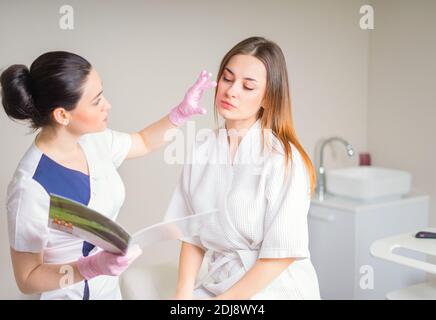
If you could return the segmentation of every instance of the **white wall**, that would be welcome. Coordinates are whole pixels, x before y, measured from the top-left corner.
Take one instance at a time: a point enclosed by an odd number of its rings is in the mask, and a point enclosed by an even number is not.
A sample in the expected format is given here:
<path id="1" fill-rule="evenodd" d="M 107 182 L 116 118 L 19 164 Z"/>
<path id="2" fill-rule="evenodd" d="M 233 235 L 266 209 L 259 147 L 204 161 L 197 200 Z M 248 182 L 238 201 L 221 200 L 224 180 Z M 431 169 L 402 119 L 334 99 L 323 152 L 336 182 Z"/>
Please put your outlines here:
<path id="1" fill-rule="evenodd" d="M 72 0 L 67 2 L 75 8 L 75 31 L 63 31 L 58 28 L 59 9 L 66 1 L 12 1 L 0 0 L 0 69 L 14 63 L 30 64 L 40 53 L 53 50 L 68 50 L 81 54 L 92 62 L 102 76 L 106 96 L 113 105 L 110 121 L 110 128 L 125 131 L 137 130 L 162 116 L 183 97 L 185 89 L 190 86 L 202 68 L 206 68 L 216 74 L 222 56 L 237 42 L 251 35 L 261 35 L 276 41 L 282 48 L 286 56 L 291 84 L 296 126 L 304 146 L 313 157 L 316 143 L 322 138 L 339 135 L 347 139 L 360 151 L 367 151 L 367 110 L 368 32 L 359 28 L 359 7 L 367 2 L 362 0 L 274 1 L 112 1 L 104 0 L 84 1 Z M 180 168 L 164 164 L 161 150 L 143 159 L 128 162 L 120 169 L 128 194 L 119 220 L 129 231 L 136 231 L 139 227 L 160 221 L 176 182 Z M 4 112 L 0 112 L 0 150 L 3 150 L 0 171 L 0 292 L 0 298 L 12 298 L 18 296 L 11 269 L 8 247 L 5 202 L 7 184 L 20 158 L 33 139 L 33 135 L 24 135 L 29 130 L 7 119 Z M 357 160 L 348 160 L 340 145 L 327 155 L 326 162 L 329 167 L 355 164 Z M 144 255 L 142 262 L 163 260 L 162 251 L 176 251 L 176 243 L 170 243 L 153 248 Z M 213 111 L 197 121 L 199 127 L 213 126 Z M 212 93 L 204 98 L 206 108 L 212 111 Z M 177 259 L 175 252 L 171 258 Z"/>
<path id="2" fill-rule="evenodd" d="M 436 226 L 436 150 L 435 146 L 436 128 L 435 124 L 436 116 L 436 2 L 432 0 L 409 1 L 405 0 L 374 0 L 373 4 L 376 13 L 375 28 L 370 35 L 369 90 L 368 101 L 368 147 L 372 154 L 375 165 L 397 168 L 409 171 L 413 176 L 413 189 L 430 195 L 430 225 Z"/>

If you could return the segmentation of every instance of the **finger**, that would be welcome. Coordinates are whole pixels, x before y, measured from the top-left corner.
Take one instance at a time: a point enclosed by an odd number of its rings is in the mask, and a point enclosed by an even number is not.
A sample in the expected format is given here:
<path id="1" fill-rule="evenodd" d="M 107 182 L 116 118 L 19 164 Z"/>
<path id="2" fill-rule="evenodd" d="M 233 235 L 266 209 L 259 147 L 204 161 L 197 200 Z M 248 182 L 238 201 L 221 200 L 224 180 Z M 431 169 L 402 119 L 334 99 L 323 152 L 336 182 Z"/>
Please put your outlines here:
<path id="1" fill-rule="evenodd" d="M 204 76 L 205 80 L 205 81 L 202 82 L 201 89 L 207 89 L 211 88 L 211 85 L 215 84 L 216 86 L 216 82 L 215 81 L 211 81 L 212 73 L 208 72 L 207 75 Z"/>
<path id="2" fill-rule="evenodd" d="M 119 266 L 127 266 L 129 263 L 129 257 L 126 255 L 120 255 L 115 258 L 115 264 Z"/>
<path id="3" fill-rule="evenodd" d="M 203 70 L 200 74 L 196 81 L 192 87 L 193 89 L 197 88 L 203 84 L 206 79 L 207 81 L 207 75 L 208 75 L 206 70 Z"/>
<path id="4" fill-rule="evenodd" d="M 139 257 L 142 253 L 142 249 L 138 246 L 140 245 L 134 245 L 133 247 L 129 249 L 127 256 L 128 261 L 130 262 L 134 260 Z"/>
<path id="5" fill-rule="evenodd" d="M 206 83 L 205 83 L 202 88 L 204 90 L 205 90 L 216 87 L 217 86 L 217 82 L 215 81 L 211 81 Z"/>
<path id="6" fill-rule="evenodd" d="M 198 86 L 195 90 L 191 91 L 194 96 L 195 96 L 197 101 L 201 99 L 202 99 L 204 92 L 205 91 L 211 88 L 213 88 L 217 86 L 217 82 L 215 81 L 207 81 L 199 87 Z"/>
<path id="7" fill-rule="evenodd" d="M 192 89 L 197 90 L 204 90 L 210 88 L 209 84 L 212 76 L 212 73 L 208 72 L 204 70 L 199 78 L 192 88 Z"/>
<path id="8" fill-rule="evenodd" d="M 207 110 L 204 108 L 200 106 L 195 110 L 195 114 L 203 115 L 207 114 Z"/>

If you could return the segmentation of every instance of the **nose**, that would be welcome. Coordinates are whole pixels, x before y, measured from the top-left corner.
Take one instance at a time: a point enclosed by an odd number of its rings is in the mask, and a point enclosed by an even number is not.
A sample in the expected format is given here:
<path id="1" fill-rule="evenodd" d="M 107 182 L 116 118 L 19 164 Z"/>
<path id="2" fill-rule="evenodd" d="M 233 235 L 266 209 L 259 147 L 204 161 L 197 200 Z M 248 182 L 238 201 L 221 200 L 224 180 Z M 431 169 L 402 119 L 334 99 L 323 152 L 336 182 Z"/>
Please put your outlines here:
<path id="1" fill-rule="evenodd" d="M 227 87 L 226 94 L 227 96 L 232 98 L 236 98 L 238 94 L 238 90 L 237 85 L 235 80 L 228 88 Z"/>
<path id="2" fill-rule="evenodd" d="M 109 102 L 106 98 L 104 98 L 105 102 L 103 108 L 105 109 L 103 110 L 108 110 L 112 108 L 111 104 Z"/>

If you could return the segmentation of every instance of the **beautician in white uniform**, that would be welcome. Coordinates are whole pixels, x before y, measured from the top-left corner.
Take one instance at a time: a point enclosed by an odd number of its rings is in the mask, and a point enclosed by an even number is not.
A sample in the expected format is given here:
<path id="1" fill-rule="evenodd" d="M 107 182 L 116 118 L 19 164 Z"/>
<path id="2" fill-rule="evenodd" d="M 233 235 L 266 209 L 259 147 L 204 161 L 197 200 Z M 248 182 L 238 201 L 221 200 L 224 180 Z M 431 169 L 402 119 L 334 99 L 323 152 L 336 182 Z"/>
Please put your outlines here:
<path id="1" fill-rule="evenodd" d="M 164 144 L 164 135 L 167 130 L 181 125 L 194 114 L 204 114 L 205 110 L 199 104 L 203 91 L 217 84 L 209 81 L 211 75 L 203 71 L 194 86 L 189 89 L 181 103 L 173 108 L 167 116 L 138 132 L 130 134 L 107 130 L 107 118 L 110 105 L 103 95 L 101 79 L 96 71 L 87 60 L 75 54 L 66 52 L 50 52 L 42 55 L 33 62 L 29 69 L 23 65 L 12 65 L 1 74 L 2 103 L 7 114 L 12 119 L 29 120 L 32 127 L 40 131 L 18 165 L 7 192 L 8 227 L 12 262 L 16 281 L 19 288 L 25 294 L 39 293 L 41 299 L 121 299 L 118 277 L 142 252 L 137 246 L 123 256 L 105 252 L 74 236 L 48 228 L 49 193 L 53 193 L 70 198 L 98 211 L 115 220 L 124 201 L 125 189 L 117 169 L 125 159 L 142 156 Z"/>
<path id="2" fill-rule="evenodd" d="M 253 37 L 242 41 L 229 51 L 223 59 L 218 75 L 218 85 L 215 97 L 216 110 L 225 121 L 224 127 L 215 132 L 215 139 L 201 137 L 194 143 L 192 162 L 184 166 L 180 182 L 170 203 L 166 219 L 185 216 L 217 208 L 219 212 L 201 231 L 198 236 L 183 239 L 180 257 L 180 266 L 176 297 L 181 299 L 200 298 L 229 299 L 320 299 L 317 275 L 309 257 L 307 216 L 315 180 L 314 170 L 310 160 L 297 138 L 292 120 L 286 63 L 282 51 L 275 43 L 259 37 Z M 204 278 L 195 279 L 206 252 L 208 253 L 207 270 Z"/>

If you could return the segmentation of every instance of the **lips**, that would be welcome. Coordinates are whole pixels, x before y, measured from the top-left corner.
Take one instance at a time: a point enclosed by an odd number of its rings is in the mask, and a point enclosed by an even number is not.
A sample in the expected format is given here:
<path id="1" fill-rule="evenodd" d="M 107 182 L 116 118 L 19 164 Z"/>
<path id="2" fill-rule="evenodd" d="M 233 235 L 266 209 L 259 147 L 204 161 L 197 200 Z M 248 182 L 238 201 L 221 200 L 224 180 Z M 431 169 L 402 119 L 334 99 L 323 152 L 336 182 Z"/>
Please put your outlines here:
<path id="1" fill-rule="evenodd" d="M 222 107 L 226 109 L 231 109 L 236 108 L 235 106 L 230 103 L 226 101 L 221 101 Z"/>

